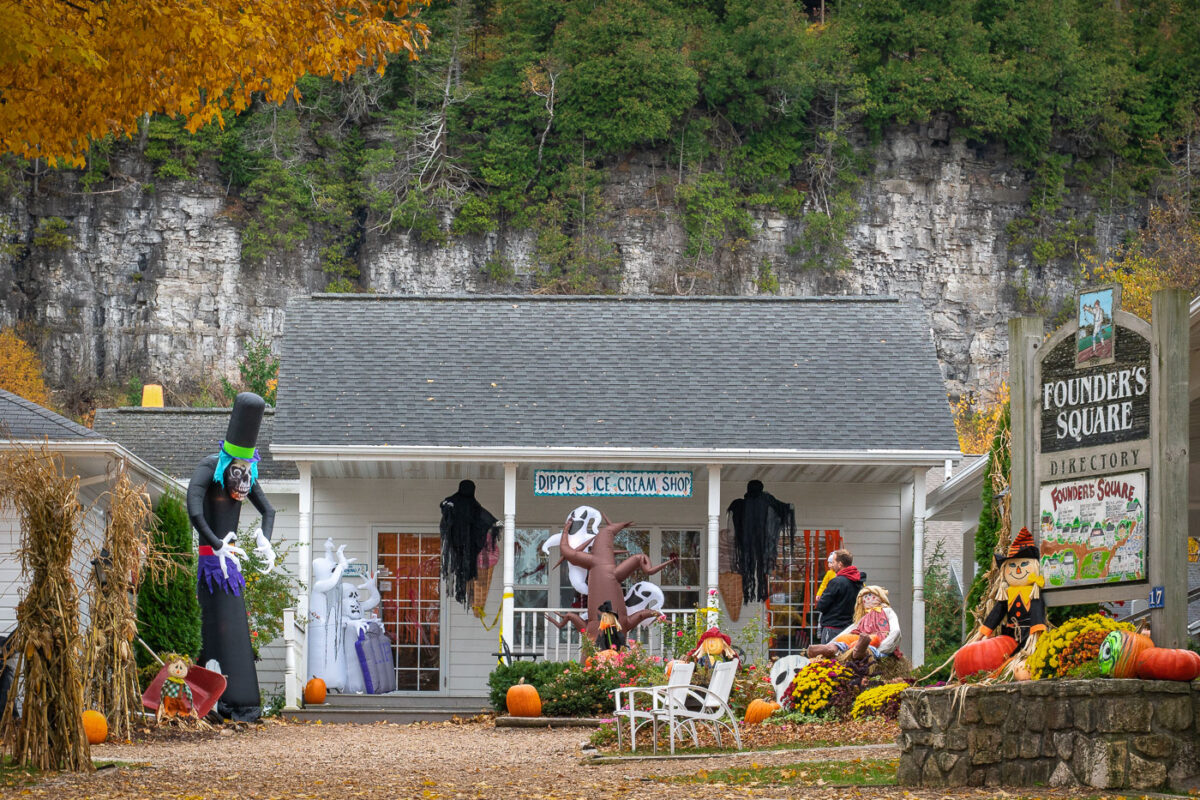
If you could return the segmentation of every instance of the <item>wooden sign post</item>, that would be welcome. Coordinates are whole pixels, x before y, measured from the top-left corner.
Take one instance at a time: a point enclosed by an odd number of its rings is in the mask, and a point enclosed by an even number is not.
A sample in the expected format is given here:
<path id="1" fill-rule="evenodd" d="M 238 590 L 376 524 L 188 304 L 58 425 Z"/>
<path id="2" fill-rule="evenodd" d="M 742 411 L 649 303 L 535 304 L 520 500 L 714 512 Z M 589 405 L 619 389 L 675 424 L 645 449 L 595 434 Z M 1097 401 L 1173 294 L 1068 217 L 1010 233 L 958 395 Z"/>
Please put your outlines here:
<path id="1" fill-rule="evenodd" d="M 1186 583 L 1188 431 L 1188 298 L 1181 290 L 1163 290 L 1154 295 L 1154 326 L 1120 309 L 1119 286 L 1088 289 L 1080 293 L 1074 319 L 1042 342 L 1040 317 L 1010 320 L 1010 382 L 1012 394 L 1012 516 L 1014 532 L 1026 526 L 1039 540 L 1047 606 L 1140 599 L 1162 602 L 1151 614 L 1151 633 L 1158 646 L 1178 647 L 1186 645 L 1187 587 Z"/>

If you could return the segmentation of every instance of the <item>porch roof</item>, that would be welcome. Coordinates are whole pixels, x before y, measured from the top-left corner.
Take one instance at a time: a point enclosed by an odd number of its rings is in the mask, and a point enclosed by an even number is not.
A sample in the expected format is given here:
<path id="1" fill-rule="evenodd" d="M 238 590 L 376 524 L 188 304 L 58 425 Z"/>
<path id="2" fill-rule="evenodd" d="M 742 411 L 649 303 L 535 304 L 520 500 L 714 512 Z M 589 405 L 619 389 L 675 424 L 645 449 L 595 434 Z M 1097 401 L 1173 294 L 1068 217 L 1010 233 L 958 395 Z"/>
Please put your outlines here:
<path id="1" fill-rule="evenodd" d="M 934 347 L 922 311 L 892 298 L 769 298 L 361 296 L 317 295 L 289 302 L 283 338 L 275 431 L 270 449 L 276 458 L 304 460 L 430 460 L 443 453 L 471 459 L 605 463 L 936 463 L 959 452 Z"/>

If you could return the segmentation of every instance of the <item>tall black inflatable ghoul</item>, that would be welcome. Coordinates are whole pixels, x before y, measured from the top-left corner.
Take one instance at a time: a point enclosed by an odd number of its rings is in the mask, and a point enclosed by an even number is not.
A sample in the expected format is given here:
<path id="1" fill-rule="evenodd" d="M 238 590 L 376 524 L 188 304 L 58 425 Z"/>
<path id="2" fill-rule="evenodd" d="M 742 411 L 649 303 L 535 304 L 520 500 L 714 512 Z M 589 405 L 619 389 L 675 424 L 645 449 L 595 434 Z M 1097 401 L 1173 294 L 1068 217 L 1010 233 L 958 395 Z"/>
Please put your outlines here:
<path id="1" fill-rule="evenodd" d="M 226 688 L 217 705 L 218 712 L 237 721 L 253 722 L 261 716 L 261 703 L 245 605 L 242 594 L 245 584 L 237 558 L 243 552 L 225 538 L 237 531 L 242 503 L 247 497 L 261 515 L 261 535 L 258 542 L 269 550 L 275 513 L 257 481 L 258 453 L 255 446 L 266 402 L 254 393 L 239 393 L 235 399 L 226 435 L 219 452 L 203 459 L 194 470 L 187 492 L 187 509 L 192 525 L 199 534 L 198 593 L 202 626 L 202 645 L 198 662 L 202 667 L 215 658 L 227 680 Z"/>

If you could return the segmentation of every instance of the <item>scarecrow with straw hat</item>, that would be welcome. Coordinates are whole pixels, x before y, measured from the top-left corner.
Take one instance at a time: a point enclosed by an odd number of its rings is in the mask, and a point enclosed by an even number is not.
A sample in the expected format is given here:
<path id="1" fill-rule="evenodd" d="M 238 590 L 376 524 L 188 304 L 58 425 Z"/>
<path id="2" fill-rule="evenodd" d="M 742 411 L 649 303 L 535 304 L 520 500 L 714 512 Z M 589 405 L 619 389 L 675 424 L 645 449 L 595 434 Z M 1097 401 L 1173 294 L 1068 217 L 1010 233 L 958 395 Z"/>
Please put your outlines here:
<path id="1" fill-rule="evenodd" d="M 244 392 L 236 395 L 225 438 L 218 452 L 203 459 L 196 468 L 188 486 L 186 505 L 191 523 L 199 535 L 198 596 L 201 613 L 202 645 L 198 662 L 226 676 L 227 685 L 216 707 L 219 714 L 240 722 L 254 722 L 261 716 L 261 702 L 243 594 L 245 583 L 239 561 L 248 554 L 234 543 L 242 504 L 247 498 L 261 515 L 261 527 L 255 531 L 255 554 L 267 564 L 267 572 L 274 568 L 275 554 L 270 541 L 275 513 L 257 480 L 259 455 L 255 446 L 266 403 L 258 394 Z"/>
<path id="2" fill-rule="evenodd" d="M 870 662 L 894 654 L 899 655 L 897 648 L 901 638 L 901 629 L 898 617 L 890 605 L 888 593 L 884 586 L 868 585 L 859 591 L 855 603 L 852 624 L 827 644 L 811 645 L 807 651 L 808 657 L 837 657 L 845 653 L 845 660 L 860 662 L 865 661 Z"/>

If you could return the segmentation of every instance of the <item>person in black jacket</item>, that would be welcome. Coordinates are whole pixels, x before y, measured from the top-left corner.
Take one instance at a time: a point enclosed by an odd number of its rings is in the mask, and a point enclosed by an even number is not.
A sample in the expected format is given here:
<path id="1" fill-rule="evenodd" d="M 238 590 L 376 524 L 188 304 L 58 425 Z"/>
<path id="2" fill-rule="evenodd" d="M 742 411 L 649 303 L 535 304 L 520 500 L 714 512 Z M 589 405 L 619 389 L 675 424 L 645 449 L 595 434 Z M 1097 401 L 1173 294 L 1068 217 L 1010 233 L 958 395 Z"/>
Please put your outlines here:
<path id="1" fill-rule="evenodd" d="M 859 592 L 865 583 L 866 575 L 852 565 L 852 555 L 848 550 L 842 549 L 834 552 L 837 574 L 828 584 L 818 600 L 816 610 L 821 614 L 820 643 L 827 644 L 853 622 L 854 607 Z"/>

